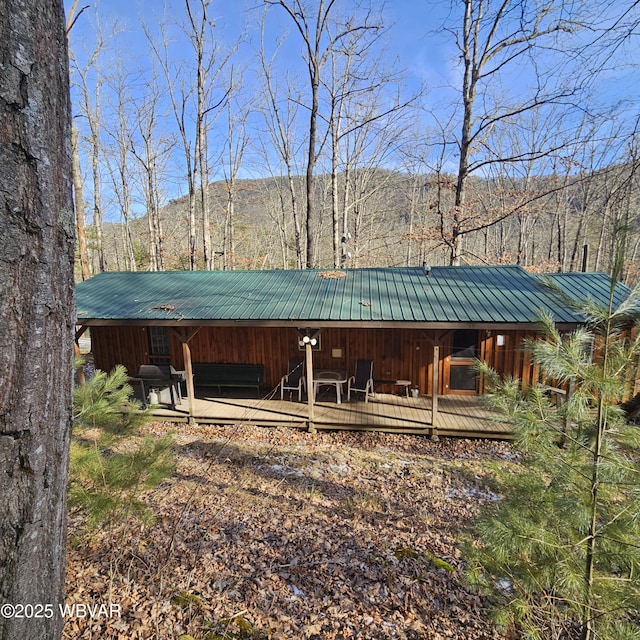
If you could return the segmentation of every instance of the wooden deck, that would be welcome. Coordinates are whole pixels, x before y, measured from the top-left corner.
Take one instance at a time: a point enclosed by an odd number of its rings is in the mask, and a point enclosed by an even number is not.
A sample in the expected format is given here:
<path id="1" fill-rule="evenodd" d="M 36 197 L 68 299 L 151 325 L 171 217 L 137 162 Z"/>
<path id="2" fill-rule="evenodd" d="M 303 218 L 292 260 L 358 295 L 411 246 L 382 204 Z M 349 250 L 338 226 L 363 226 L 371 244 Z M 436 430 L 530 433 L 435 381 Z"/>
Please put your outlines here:
<path id="1" fill-rule="evenodd" d="M 484 406 L 478 396 L 442 396 L 438 398 L 438 410 L 436 425 L 432 425 L 431 398 L 426 396 L 417 398 L 379 393 L 367 403 L 359 399 L 337 405 L 334 398 L 320 396 L 314 406 L 314 429 L 367 431 L 374 430 L 388 432 L 460 437 L 509 439 L 511 435 L 509 425 L 501 421 L 496 414 Z M 198 396 L 194 404 L 194 419 L 199 423 L 227 424 L 246 423 L 265 426 L 288 426 L 306 429 L 310 427 L 308 419 L 308 406 L 305 401 L 301 402 L 282 401 L 278 398 L 245 398 L 230 396 Z M 174 410 L 162 407 L 155 409 L 154 416 L 179 422 L 188 420 L 188 404 L 186 400 Z"/>

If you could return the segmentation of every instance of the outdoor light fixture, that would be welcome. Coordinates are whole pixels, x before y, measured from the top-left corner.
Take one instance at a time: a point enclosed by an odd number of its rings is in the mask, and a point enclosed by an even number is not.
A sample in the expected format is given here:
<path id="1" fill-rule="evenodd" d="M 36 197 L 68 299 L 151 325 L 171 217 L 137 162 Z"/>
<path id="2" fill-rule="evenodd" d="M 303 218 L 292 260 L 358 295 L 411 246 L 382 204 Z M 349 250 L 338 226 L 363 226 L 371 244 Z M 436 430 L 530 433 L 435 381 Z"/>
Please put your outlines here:
<path id="1" fill-rule="evenodd" d="M 312 347 L 315 350 L 320 350 L 320 329 L 306 329 L 298 328 L 299 337 L 298 338 L 298 344 L 300 349 L 303 350 L 308 346 Z"/>

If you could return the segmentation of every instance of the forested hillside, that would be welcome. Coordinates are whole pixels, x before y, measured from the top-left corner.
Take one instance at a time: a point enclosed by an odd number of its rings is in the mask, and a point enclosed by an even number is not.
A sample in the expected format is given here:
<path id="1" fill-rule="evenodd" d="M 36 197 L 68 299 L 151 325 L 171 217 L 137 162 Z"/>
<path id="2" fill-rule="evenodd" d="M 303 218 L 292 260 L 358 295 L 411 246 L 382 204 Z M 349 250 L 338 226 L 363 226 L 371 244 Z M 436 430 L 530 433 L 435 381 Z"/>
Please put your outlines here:
<path id="1" fill-rule="evenodd" d="M 519 263 L 531 270 L 542 271 L 608 270 L 611 247 L 615 235 L 627 233 L 629 250 L 626 278 L 630 282 L 637 276 L 640 242 L 638 205 L 640 193 L 632 166 L 617 166 L 596 174 L 568 176 L 562 182 L 556 177 L 539 178 L 533 186 L 517 183 L 507 185 L 485 180 L 474 180 L 472 186 L 477 201 L 486 209 L 477 217 L 490 223 L 492 214 L 498 221 L 466 236 L 464 244 L 464 262 L 469 264 Z M 433 177 L 377 171 L 368 180 L 377 187 L 356 209 L 351 235 L 344 244 L 347 254 L 339 265 L 349 267 L 417 265 L 426 262 L 433 265 L 448 264 L 450 256 L 442 235 L 439 218 L 434 211 L 437 193 Z M 214 269 L 275 269 L 296 267 L 292 226 L 281 206 L 284 178 L 238 181 L 233 226 L 233 250 L 226 252 L 224 217 L 227 193 L 223 181 L 209 185 L 209 199 L 213 219 L 220 222 L 213 225 Z M 187 197 L 166 204 L 159 212 L 162 234 L 163 267 L 167 269 L 189 269 L 187 252 L 188 206 Z M 107 270 L 125 270 L 129 268 L 124 249 L 125 229 L 122 224 L 111 224 L 105 229 L 105 247 Z M 135 252 L 137 269 L 147 269 L 149 264 L 149 240 L 148 219 L 146 214 L 131 223 L 130 232 Z M 320 266 L 333 266 L 332 247 L 327 233 L 320 244 Z M 318 189 L 318 206 L 326 225 L 330 225 L 330 200 L 325 190 Z M 320 175 L 318 185 L 327 184 L 329 177 Z M 297 177 L 295 182 L 302 186 L 303 178 Z M 198 256 L 203 251 L 198 242 Z M 201 224 L 196 234 L 201 237 Z M 344 176 L 340 176 L 343 190 Z"/>

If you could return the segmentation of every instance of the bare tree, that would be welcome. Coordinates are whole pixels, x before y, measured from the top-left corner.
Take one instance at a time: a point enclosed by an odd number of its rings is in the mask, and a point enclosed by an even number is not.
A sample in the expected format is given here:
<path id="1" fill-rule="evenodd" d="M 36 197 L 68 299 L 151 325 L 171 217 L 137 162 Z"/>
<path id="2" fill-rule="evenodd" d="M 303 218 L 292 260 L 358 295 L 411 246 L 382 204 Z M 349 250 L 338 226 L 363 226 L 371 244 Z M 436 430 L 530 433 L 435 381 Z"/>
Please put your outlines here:
<path id="1" fill-rule="evenodd" d="M 249 141 L 249 135 L 247 131 L 247 122 L 251 109 L 251 104 L 237 99 L 242 83 L 242 72 L 238 72 L 232 66 L 230 74 L 229 95 L 227 101 L 227 138 L 224 151 L 225 160 L 221 162 L 224 173 L 224 178 L 226 185 L 226 201 L 223 237 L 223 266 L 225 270 L 234 270 L 236 259 L 236 252 L 234 226 L 235 222 L 235 204 L 237 184 L 237 179 Z"/>
<path id="2" fill-rule="evenodd" d="M 277 169 L 271 171 L 272 175 L 284 174 L 286 178 L 287 194 L 281 187 L 280 183 L 276 180 L 280 215 L 275 218 L 279 227 L 284 268 L 288 267 L 287 249 L 288 241 L 287 211 L 290 211 L 293 229 L 296 261 L 296 267 L 301 270 L 306 263 L 303 230 L 300 213 L 298 189 L 295 177 L 297 172 L 296 143 L 296 125 L 301 98 L 293 87 L 291 78 L 287 76 L 284 82 L 279 82 L 273 70 L 274 57 L 268 58 L 265 45 L 265 21 L 263 16 L 261 35 L 261 47 L 259 56 L 262 75 L 264 108 L 261 110 L 268 133 L 268 142 L 263 142 L 262 149 L 265 162 L 272 167 L 272 150 L 275 150 L 279 163 Z"/>
<path id="3" fill-rule="evenodd" d="M 145 25 L 144 29 L 151 49 L 162 68 L 179 133 L 185 162 L 185 172 L 188 186 L 189 228 L 189 263 L 192 270 L 197 268 L 196 243 L 196 206 L 199 205 L 202 221 L 203 257 L 205 269 L 212 269 L 214 256 L 212 245 L 208 186 L 209 174 L 209 132 L 228 96 L 228 87 L 221 87 L 218 95 L 214 98 L 214 90 L 223 71 L 237 47 L 237 42 L 224 53 L 215 38 L 215 24 L 209 14 L 211 0 L 184 0 L 187 18 L 184 30 L 193 52 L 195 68 L 187 69 L 185 65 L 174 65 L 169 53 L 170 43 L 167 24 L 161 25 L 162 48 L 157 46 L 156 39 Z M 193 118 L 193 130 L 188 124 Z"/>
<path id="4" fill-rule="evenodd" d="M 366 10 L 361 14 L 361 18 L 351 15 L 343 19 L 338 19 L 336 4 L 336 0 L 320 0 L 316 5 L 300 0 L 265 0 L 266 4 L 282 7 L 291 19 L 301 37 L 306 67 L 309 77 L 309 92 L 307 108 L 309 112 L 308 137 L 308 147 L 306 159 L 306 236 L 307 246 L 305 267 L 316 267 L 319 263 L 319 235 L 320 217 L 317 210 L 314 183 L 315 170 L 327 133 L 320 134 L 318 128 L 320 113 L 320 95 L 324 69 L 332 54 L 347 46 L 348 39 L 357 32 L 376 31 L 380 25 L 371 20 L 371 12 Z"/>
<path id="5" fill-rule="evenodd" d="M 598 221 L 599 239 L 595 262 L 596 269 L 604 268 L 610 273 L 614 266 L 612 261 L 613 247 L 623 246 L 628 260 L 622 271 L 622 277 L 628 283 L 633 283 L 638 277 L 638 265 L 630 261 L 636 260 L 640 235 L 638 228 L 638 210 L 640 198 L 640 150 L 638 144 L 638 135 L 635 131 L 629 138 L 623 152 L 621 162 L 607 167 L 600 205 L 601 217 Z"/>
<path id="6" fill-rule="evenodd" d="M 73 178 L 73 188 L 76 216 L 76 229 L 80 266 L 82 279 L 86 280 L 92 275 L 91 264 L 89 260 L 88 253 L 86 235 L 86 207 L 84 197 L 84 183 L 81 168 L 77 129 L 73 126 L 72 131 L 72 156 Z"/>
<path id="7" fill-rule="evenodd" d="M 427 261 L 425 246 L 427 241 L 421 230 L 425 229 L 427 225 L 425 219 L 426 205 L 425 193 L 426 189 L 424 176 L 420 173 L 421 163 L 407 155 L 404 160 L 404 173 L 406 177 L 402 184 L 398 194 L 403 203 L 403 207 L 407 213 L 407 227 L 403 239 L 405 243 L 405 256 L 404 265 L 409 266 L 422 263 Z"/>
<path id="8" fill-rule="evenodd" d="M 367 216 L 374 216 L 381 211 L 377 207 L 387 207 L 386 198 L 376 197 L 388 191 L 390 185 L 397 186 L 395 173 L 389 169 L 398 162 L 397 151 L 403 144 L 406 132 L 411 102 L 401 100 L 399 92 L 394 92 L 390 85 L 395 79 L 380 72 L 376 63 L 365 69 L 355 70 L 355 76 L 379 81 L 359 89 L 354 86 L 339 98 L 344 102 L 344 112 L 337 111 L 330 119 L 332 215 L 333 229 L 333 260 L 336 267 L 359 266 L 363 226 Z M 390 214 L 395 218 L 397 211 Z"/>
<path id="9" fill-rule="evenodd" d="M 146 84 L 143 104 L 138 106 L 137 133 L 141 141 L 140 148 L 132 141 L 129 147 L 138 161 L 142 170 L 142 189 L 144 196 L 147 214 L 149 258 L 149 270 L 154 271 L 162 271 L 165 267 L 164 244 L 164 237 L 160 212 L 160 200 L 159 189 L 161 166 L 165 157 L 170 151 L 173 145 L 173 141 L 163 136 L 159 131 L 161 91 L 157 81 L 154 67 L 151 77 Z"/>
<path id="10" fill-rule="evenodd" d="M 192 4 L 196 0 L 185 0 L 189 24 L 187 34 L 193 49 L 196 63 L 196 80 L 195 149 L 195 162 L 198 172 L 200 205 L 203 223 L 203 249 L 204 269 L 211 270 L 214 266 L 214 254 L 211 237 L 209 203 L 209 172 L 208 153 L 209 131 L 221 108 L 228 98 L 230 88 L 224 87 L 217 101 L 213 103 L 213 91 L 217 86 L 217 82 L 235 50 L 237 43 L 223 55 L 215 40 L 214 31 L 215 24 L 208 14 L 212 0 L 198 0 L 198 13 L 193 10 Z"/>
<path id="11" fill-rule="evenodd" d="M 133 216 L 132 211 L 132 191 L 133 173 L 130 165 L 132 140 L 132 117 L 130 112 L 139 108 L 133 102 L 127 83 L 124 70 L 121 66 L 115 76 L 112 91 L 115 101 L 115 121 L 105 132 L 107 137 L 111 140 L 111 145 L 107 145 L 107 166 L 111 179 L 113 189 L 120 214 L 122 244 L 126 270 L 137 271 L 136 260 L 131 222 Z"/>
<path id="12" fill-rule="evenodd" d="M 81 167 L 77 128 L 73 126 L 72 133 L 72 156 L 73 178 L 73 187 L 76 217 L 76 229 L 78 250 L 81 274 L 83 280 L 88 279 L 92 275 L 91 266 L 88 255 L 86 236 L 86 207 L 84 197 L 84 184 Z M 74 1 L 67 17 L 66 30 L 68 39 L 73 26 L 86 7 L 81 8 L 78 12 L 78 6 L 79 0 Z"/>
<path id="13" fill-rule="evenodd" d="M 0 153 L 0 378 L 0 599 L 4 610 L 0 618 L 0 637 L 4 640 L 54 640 L 61 637 L 63 619 L 58 613 L 58 605 L 63 601 L 66 534 L 66 491 L 71 420 L 73 333 L 75 316 L 73 266 L 74 252 L 74 225 L 71 154 L 71 123 L 66 33 L 62 2 L 46 2 L 39 0 L 1 0 L 0 9 L 0 57 L 3 71 L 0 75 L 0 120 L 3 126 Z M 42 602 L 43 616 L 11 615 L 13 605 Z"/>
<path id="14" fill-rule="evenodd" d="M 97 38 L 96 42 L 84 65 L 80 62 L 72 48 L 70 56 L 72 72 L 72 78 L 78 78 L 74 83 L 77 87 L 80 96 L 79 105 L 79 114 L 87 128 L 86 140 L 88 147 L 87 152 L 91 169 L 91 177 L 93 204 L 92 209 L 92 223 L 95 239 L 95 252 L 97 256 L 97 268 L 100 272 L 107 270 L 107 260 L 105 252 L 103 234 L 104 236 L 102 197 L 102 190 L 103 178 L 101 172 L 101 166 L 102 144 L 101 137 L 104 127 L 102 121 L 102 89 L 105 78 L 99 64 L 100 59 L 106 47 L 107 41 L 100 27 L 96 30 Z M 81 187 L 78 175 L 75 182 L 78 192 Z"/>
<path id="15" fill-rule="evenodd" d="M 180 82 L 183 72 L 181 68 L 175 68 L 169 56 L 169 38 L 164 25 L 161 25 L 162 39 L 162 49 L 157 46 L 156 39 L 147 26 L 143 24 L 143 29 L 150 47 L 162 70 L 177 127 L 183 154 L 184 162 L 185 178 L 187 183 L 188 211 L 188 258 L 190 271 L 197 269 L 196 236 L 197 231 L 196 220 L 196 165 L 193 155 L 193 146 L 191 133 L 188 127 L 188 105 L 191 89 L 187 87 L 184 79 Z"/>
<path id="16" fill-rule="evenodd" d="M 366 197 L 367 191 L 362 188 L 365 182 L 374 189 L 379 189 L 382 185 L 366 178 L 376 173 L 376 178 L 381 178 L 384 174 L 375 172 L 376 167 L 388 165 L 391 153 L 399 145 L 406 113 L 413 100 L 403 101 L 398 87 L 403 75 L 394 69 L 385 69 L 383 63 L 385 56 L 384 48 L 373 54 L 385 33 L 380 23 L 377 28 L 353 32 L 344 38 L 340 49 L 330 52 L 330 77 L 323 83 L 327 96 L 327 114 L 321 113 L 322 119 L 326 121 L 329 135 L 332 213 L 333 262 L 336 267 L 348 265 L 348 241 L 351 232 L 349 222 L 350 210 L 359 206 L 352 198 L 357 194 L 359 199 Z M 329 25 L 330 31 L 341 26 Z M 342 190 L 340 184 L 342 175 L 343 179 Z"/>
<path id="17" fill-rule="evenodd" d="M 207 271 L 213 268 L 213 252 L 211 246 L 210 217 L 208 197 L 208 161 L 207 117 L 208 109 L 207 105 L 209 88 L 208 83 L 208 77 L 211 70 L 210 61 L 205 60 L 209 28 L 213 25 L 208 16 L 208 8 L 211 0 L 199 0 L 201 12 L 198 18 L 192 10 L 191 0 L 184 0 L 190 26 L 189 37 L 195 56 L 196 66 L 196 82 L 195 86 L 196 98 L 195 133 L 195 165 L 199 182 L 198 192 L 202 217 L 203 241 L 203 253 L 204 267 Z"/>
<path id="18" fill-rule="evenodd" d="M 534 57 L 543 45 L 552 45 L 557 36 L 571 32 L 578 25 L 570 20 L 572 6 L 563 0 L 545 0 L 542 4 L 525 0 L 464 0 L 461 24 L 458 28 L 446 27 L 453 38 L 460 57 L 462 69 L 461 98 L 461 122 L 455 145 L 458 155 L 457 173 L 450 178 L 444 177 L 452 194 L 450 205 L 443 201 L 438 211 L 441 222 L 442 239 L 450 250 L 450 264 L 460 264 L 463 250 L 463 237 L 497 222 L 478 215 L 482 208 L 468 196 L 469 176 L 494 163 L 524 161 L 539 158 L 556 150 L 555 146 L 529 149 L 514 155 L 507 149 L 498 149 L 490 145 L 490 138 L 499 127 L 507 126 L 514 117 L 545 105 L 558 104 L 574 95 L 575 90 L 564 86 L 559 80 L 552 82 L 553 73 L 545 76 L 539 69 Z M 515 65 L 525 65 L 535 76 L 535 86 L 528 96 L 517 99 L 502 95 L 500 100 L 492 100 L 489 84 L 496 82 Z M 557 76 L 560 65 L 556 64 L 553 71 Z"/>

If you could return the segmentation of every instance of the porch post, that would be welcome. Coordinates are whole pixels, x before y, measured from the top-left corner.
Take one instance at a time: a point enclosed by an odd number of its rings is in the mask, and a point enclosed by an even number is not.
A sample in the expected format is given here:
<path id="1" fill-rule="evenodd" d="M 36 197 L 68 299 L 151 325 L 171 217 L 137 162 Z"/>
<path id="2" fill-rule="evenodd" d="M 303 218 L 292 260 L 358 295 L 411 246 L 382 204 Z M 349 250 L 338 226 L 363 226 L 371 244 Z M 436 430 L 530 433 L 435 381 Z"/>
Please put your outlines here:
<path id="1" fill-rule="evenodd" d="M 432 438 L 437 440 L 437 425 L 436 425 L 438 413 L 438 399 L 439 377 L 439 345 L 434 343 L 433 362 L 432 389 Z"/>
<path id="2" fill-rule="evenodd" d="M 312 354 L 313 352 L 310 340 L 305 342 L 306 377 L 306 381 L 308 402 L 308 431 L 313 434 L 316 432 L 314 421 L 314 400 L 313 371 Z"/>
<path id="3" fill-rule="evenodd" d="M 195 424 L 194 411 L 195 390 L 194 388 L 192 363 L 189 342 L 199 331 L 200 327 L 190 329 L 173 327 L 171 328 L 181 343 L 184 363 L 189 410 L 188 423 L 190 425 Z"/>
<path id="4" fill-rule="evenodd" d="M 191 354 L 188 341 L 184 340 L 182 343 L 183 358 L 185 367 L 186 385 L 188 399 L 189 411 L 188 424 L 192 426 L 195 422 L 193 413 L 194 409 L 194 403 L 195 395 L 193 378 Z"/>

